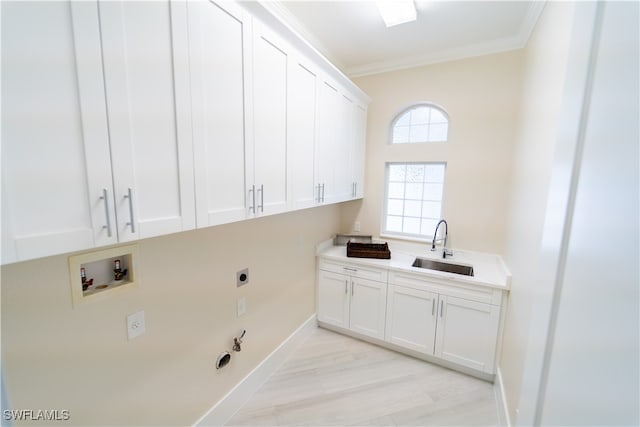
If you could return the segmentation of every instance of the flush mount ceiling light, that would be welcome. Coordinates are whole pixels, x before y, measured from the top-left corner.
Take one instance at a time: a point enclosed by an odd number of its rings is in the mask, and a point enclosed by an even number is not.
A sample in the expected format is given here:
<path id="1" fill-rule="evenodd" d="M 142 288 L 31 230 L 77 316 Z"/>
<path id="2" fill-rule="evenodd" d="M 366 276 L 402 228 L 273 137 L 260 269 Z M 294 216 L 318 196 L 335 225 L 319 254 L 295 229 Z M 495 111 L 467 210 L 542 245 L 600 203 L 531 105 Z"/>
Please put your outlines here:
<path id="1" fill-rule="evenodd" d="M 378 0 L 376 1 L 379 12 L 383 19 L 387 27 L 389 27 L 416 20 L 417 16 L 415 5 L 413 0 Z"/>

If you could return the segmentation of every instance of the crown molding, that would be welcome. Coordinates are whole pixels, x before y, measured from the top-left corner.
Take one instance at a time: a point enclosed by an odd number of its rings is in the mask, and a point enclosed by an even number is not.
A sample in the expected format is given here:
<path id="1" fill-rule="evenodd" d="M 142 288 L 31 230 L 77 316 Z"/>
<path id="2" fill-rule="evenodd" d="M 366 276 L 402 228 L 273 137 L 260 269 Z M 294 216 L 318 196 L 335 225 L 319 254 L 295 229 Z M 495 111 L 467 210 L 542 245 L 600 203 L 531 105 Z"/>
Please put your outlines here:
<path id="1" fill-rule="evenodd" d="M 492 41 L 456 48 L 398 58 L 386 61 L 380 61 L 346 69 L 345 71 L 349 78 L 354 78 L 435 64 L 465 59 L 520 49 L 525 47 L 546 4 L 546 0 L 535 0 L 531 4 L 516 36 L 498 39 Z"/>
<path id="2" fill-rule="evenodd" d="M 442 50 L 425 54 L 420 54 L 389 60 L 376 62 L 346 69 L 346 73 L 350 78 L 361 77 L 376 74 L 406 69 L 476 57 L 519 49 L 523 47 L 520 42 L 519 37 L 511 37 L 463 47 Z"/>
<path id="3" fill-rule="evenodd" d="M 319 55 L 323 57 L 337 69 L 348 77 L 353 78 L 429 65 L 476 57 L 520 49 L 525 47 L 546 4 L 546 0 L 536 0 L 532 1 L 517 34 L 513 36 L 467 46 L 414 55 L 350 67 L 345 66 L 303 23 L 282 4 L 282 0 L 259 1 L 262 7 L 300 37 L 307 45 Z"/>

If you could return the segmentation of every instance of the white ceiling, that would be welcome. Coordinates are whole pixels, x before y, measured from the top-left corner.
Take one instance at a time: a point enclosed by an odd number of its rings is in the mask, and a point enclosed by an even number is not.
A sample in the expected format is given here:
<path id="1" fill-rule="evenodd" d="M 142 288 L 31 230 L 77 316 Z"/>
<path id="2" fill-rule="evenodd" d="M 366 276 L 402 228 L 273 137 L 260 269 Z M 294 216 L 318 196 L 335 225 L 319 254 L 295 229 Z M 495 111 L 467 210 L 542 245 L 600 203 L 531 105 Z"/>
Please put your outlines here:
<path id="1" fill-rule="evenodd" d="M 520 48 L 524 46 L 544 6 L 544 1 L 436 1 L 416 0 L 418 21 L 387 28 L 379 15 L 374 1 L 358 0 L 328 1 L 297 1 L 285 0 L 268 2 L 268 8 L 285 21 L 346 74 L 352 77 L 487 54 Z"/>

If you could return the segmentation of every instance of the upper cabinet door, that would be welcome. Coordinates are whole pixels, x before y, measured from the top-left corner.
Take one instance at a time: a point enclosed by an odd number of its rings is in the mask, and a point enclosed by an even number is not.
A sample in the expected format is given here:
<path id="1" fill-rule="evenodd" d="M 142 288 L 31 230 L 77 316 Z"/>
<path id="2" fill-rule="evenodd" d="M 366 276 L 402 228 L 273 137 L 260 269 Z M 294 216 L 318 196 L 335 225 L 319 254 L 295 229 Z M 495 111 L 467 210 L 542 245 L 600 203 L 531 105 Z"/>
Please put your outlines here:
<path id="1" fill-rule="evenodd" d="M 289 58 L 289 48 L 278 36 L 254 19 L 253 38 L 253 142 L 253 160 L 254 172 L 252 181 L 250 173 L 248 181 L 250 185 L 255 185 L 255 202 L 254 211 L 256 215 L 280 213 L 287 210 L 287 73 Z"/>
<path id="2" fill-rule="evenodd" d="M 301 209 L 314 206 L 316 202 L 317 192 L 314 186 L 314 154 L 316 134 L 316 107 L 318 79 L 316 74 L 308 64 L 300 60 L 290 61 L 290 67 L 288 75 L 288 94 L 287 145 L 289 172 L 290 196 L 292 209 Z"/>
<path id="3" fill-rule="evenodd" d="M 249 19 L 245 12 L 235 4 L 228 2 L 219 4 L 208 1 L 187 2 L 188 13 L 189 43 L 193 124 L 193 139 L 195 158 L 195 178 L 197 226 L 202 227 L 242 220 L 246 217 L 247 210 L 245 192 L 245 124 L 248 120 L 247 112 L 248 98 L 246 81 L 250 42 Z"/>
<path id="4" fill-rule="evenodd" d="M 327 81 L 323 81 L 320 85 L 318 97 L 318 106 L 316 160 L 316 182 L 318 194 L 318 203 L 332 203 L 337 201 L 337 190 L 334 184 L 334 172 L 336 160 L 338 131 L 337 123 L 338 115 L 338 109 L 340 105 L 340 95 L 335 87 Z"/>
<path id="5" fill-rule="evenodd" d="M 364 176 L 365 172 L 364 168 L 365 162 L 366 136 L 366 132 L 367 112 L 366 108 L 354 102 L 354 111 L 353 134 L 351 149 L 350 170 L 352 170 L 353 192 L 353 198 L 362 198 L 364 195 Z"/>
<path id="6" fill-rule="evenodd" d="M 44 2 L 2 2 L 2 263 L 9 263 L 117 242 L 113 210 L 108 138 L 103 87 L 97 5 L 92 3 Z"/>
<path id="7" fill-rule="evenodd" d="M 193 160 L 190 127 L 190 108 L 188 96 L 186 28 L 186 16 L 175 11 L 172 17 L 172 7 L 185 7 L 184 3 L 164 1 L 142 2 L 107 1 L 99 3 L 108 115 L 119 241 L 126 241 L 187 230 L 195 227 L 193 176 Z"/>
<path id="8" fill-rule="evenodd" d="M 351 98 L 341 93 L 339 97 L 338 114 L 336 123 L 337 131 L 334 162 L 334 179 L 336 195 L 339 201 L 349 200 L 353 198 L 353 164 L 350 163 L 353 143 L 354 115 L 354 103 Z"/>

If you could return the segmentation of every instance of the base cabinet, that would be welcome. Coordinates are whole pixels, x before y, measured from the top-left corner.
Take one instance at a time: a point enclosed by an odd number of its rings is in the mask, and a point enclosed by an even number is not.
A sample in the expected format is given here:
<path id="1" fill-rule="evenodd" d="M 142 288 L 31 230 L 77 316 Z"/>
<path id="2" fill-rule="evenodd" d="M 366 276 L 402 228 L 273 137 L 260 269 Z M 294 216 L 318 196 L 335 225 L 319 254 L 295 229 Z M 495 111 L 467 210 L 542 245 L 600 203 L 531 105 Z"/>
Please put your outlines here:
<path id="1" fill-rule="evenodd" d="M 493 374 L 494 359 L 499 323 L 500 307 L 493 305 L 432 292 L 393 285 L 389 285 L 388 293 L 385 341 L 483 372 Z"/>
<path id="2" fill-rule="evenodd" d="M 347 334 L 375 338 L 375 343 L 382 345 L 389 344 L 396 350 L 406 349 L 412 355 L 424 355 L 426 360 L 440 362 L 447 366 L 456 367 L 484 378 L 491 378 L 495 373 L 495 357 L 499 333 L 503 291 L 472 284 L 428 279 L 421 275 L 397 272 L 337 262 L 333 260 L 319 259 L 317 311 L 319 324 L 337 328 Z"/>
<path id="3" fill-rule="evenodd" d="M 384 340 L 385 328 L 386 298 L 387 288 L 386 280 L 382 282 L 360 277 L 358 269 L 354 267 L 344 267 L 349 274 L 337 273 L 333 271 L 319 270 L 318 279 L 318 321 L 323 322 L 367 336 Z"/>
<path id="4" fill-rule="evenodd" d="M 494 374 L 494 361 L 499 327 L 500 307 L 493 305 L 439 294 L 439 315 L 437 323 L 434 355 L 442 359 L 480 371 L 490 374 Z"/>
<path id="5" fill-rule="evenodd" d="M 390 285 L 388 289 L 386 326 L 385 338 L 388 342 L 426 354 L 434 355 L 434 348 L 437 315 L 436 310 L 438 295 L 432 292 Z"/>

